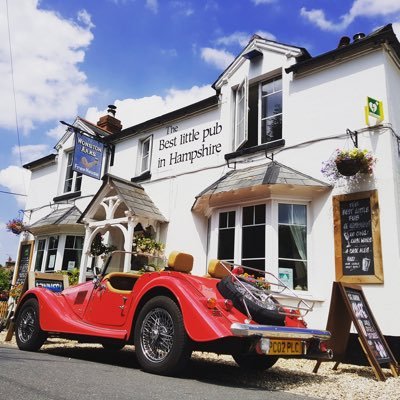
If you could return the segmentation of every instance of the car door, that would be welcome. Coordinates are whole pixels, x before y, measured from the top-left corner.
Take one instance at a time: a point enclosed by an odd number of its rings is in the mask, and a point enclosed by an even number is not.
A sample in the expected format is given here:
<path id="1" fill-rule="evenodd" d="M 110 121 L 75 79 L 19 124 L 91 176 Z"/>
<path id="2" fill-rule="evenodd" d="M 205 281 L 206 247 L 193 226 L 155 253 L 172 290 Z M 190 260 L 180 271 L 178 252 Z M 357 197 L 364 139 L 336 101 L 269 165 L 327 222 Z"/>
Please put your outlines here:
<path id="1" fill-rule="evenodd" d="M 118 273 L 111 273 L 104 277 L 99 284 L 95 286 L 85 314 L 85 319 L 88 323 L 107 327 L 118 327 L 125 324 L 132 301 L 133 286 L 137 278 L 128 274 Z"/>

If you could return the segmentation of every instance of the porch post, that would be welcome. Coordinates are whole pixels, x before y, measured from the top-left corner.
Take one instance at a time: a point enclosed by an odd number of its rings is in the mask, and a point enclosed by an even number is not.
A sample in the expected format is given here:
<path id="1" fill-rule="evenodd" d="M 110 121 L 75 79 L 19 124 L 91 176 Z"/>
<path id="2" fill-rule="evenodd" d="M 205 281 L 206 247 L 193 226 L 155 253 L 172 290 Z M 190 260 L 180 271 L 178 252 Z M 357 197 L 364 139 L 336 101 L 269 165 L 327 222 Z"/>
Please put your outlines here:
<path id="1" fill-rule="evenodd" d="M 90 241 L 92 230 L 89 225 L 89 223 L 85 222 L 85 237 L 82 252 L 82 256 L 80 265 L 79 270 L 79 283 L 85 282 L 86 280 L 87 264 L 90 259 L 89 255 L 90 253 Z"/>

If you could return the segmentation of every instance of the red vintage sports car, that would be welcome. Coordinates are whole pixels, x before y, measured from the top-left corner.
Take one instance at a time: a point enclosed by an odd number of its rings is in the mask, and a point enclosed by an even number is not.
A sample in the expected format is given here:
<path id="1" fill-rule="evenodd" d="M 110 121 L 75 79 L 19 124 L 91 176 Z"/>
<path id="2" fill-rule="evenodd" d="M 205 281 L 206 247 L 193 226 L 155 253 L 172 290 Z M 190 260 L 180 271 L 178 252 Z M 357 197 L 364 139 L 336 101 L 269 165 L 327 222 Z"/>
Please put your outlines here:
<path id="1" fill-rule="evenodd" d="M 172 375 L 181 372 L 195 350 L 231 355 L 240 367 L 255 369 L 266 369 L 274 365 L 278 357 L 331 358 L 333 353 L 324 344 L 330 337 L 329 331 L 308 329 L 303 319 L 304 314 L 312 309 L 312 305 L 298 297 L 278 279 L 269 274 L 262 278 L 249 275 L 250 268 L 244 268 L 216 260 L 209 262 L 208 276 L 195 276 L 190 273 L 193 263 L 193 257 L 187 253 L 172 252 L 164 270 L 144 273 L 120 272 L 120 262 L 113 264 L 111 256 L 93 281 L 70 287 L 59 293 L 40 287 L 29 290 L 23 295 L 16 311 L 15 320 L 16 341 L 20 350 L 37 351 L 48 337 L 63 337 L 85 342 L 101 343 L 105 349 L 120 350 L 125 344 L 134 344 L 138 362 L 143 369 L 156 374 Z M 286 299 L 289 305 L 282 305 L 282 299 Z M 255 270 L 257 276 L 261 271 Z"/>

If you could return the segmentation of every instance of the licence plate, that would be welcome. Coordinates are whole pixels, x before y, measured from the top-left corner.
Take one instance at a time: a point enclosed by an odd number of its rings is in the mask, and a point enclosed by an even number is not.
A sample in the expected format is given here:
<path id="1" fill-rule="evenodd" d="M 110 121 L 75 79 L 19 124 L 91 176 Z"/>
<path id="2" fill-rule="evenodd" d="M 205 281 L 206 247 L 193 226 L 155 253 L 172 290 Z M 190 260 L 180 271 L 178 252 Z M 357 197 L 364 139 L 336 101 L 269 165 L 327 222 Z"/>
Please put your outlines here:
<path id="1" fill-rule="evenodd" d="M 301 341 L 297 340 L 270 340 L 269 346 L 268 355 L 299 355 L 303 354 L 303 346 Z"/>

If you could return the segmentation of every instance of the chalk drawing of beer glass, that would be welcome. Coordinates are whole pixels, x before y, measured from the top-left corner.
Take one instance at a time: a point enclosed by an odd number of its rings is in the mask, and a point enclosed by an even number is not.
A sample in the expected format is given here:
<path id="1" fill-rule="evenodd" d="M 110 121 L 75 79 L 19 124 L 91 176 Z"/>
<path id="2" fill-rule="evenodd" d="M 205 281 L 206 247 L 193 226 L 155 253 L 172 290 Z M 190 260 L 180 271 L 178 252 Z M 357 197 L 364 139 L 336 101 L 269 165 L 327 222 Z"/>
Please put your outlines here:
<path id="1" fill-rule="evenodd" d="M 366 272 L 369 270 L 371 262 L 371 259 L 366 257 L 365 256 L 362 260 L 362 269 L 365 273 Z"/>
<path id="2" fill-rule="evenodd" d="M 346 248 L 351 247 L 350 244 L 350 240 L 349 242 L 350 236 L 348 232 L 344 232 L 343 235 L 347 242 Z"/>

